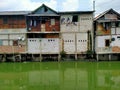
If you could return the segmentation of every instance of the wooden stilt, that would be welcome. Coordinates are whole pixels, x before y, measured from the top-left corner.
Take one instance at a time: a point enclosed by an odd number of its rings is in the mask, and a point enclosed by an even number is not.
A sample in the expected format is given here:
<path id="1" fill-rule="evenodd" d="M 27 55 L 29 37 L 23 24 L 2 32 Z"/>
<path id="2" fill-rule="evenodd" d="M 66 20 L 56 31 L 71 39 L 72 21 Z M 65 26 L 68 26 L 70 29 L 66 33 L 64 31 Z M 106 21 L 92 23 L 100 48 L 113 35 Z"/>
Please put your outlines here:
<path id="1" fill-rule="evenodd" d="M 58 61 L 60 61 L 61 57 L 60 53 L 59 55 L 58 53 Z"/>
<path id="2" fill-rule="evenodd" d="M 42 62 L 42 55 L 40 53 L 40 62 Z"/>
<path id="3" fill-rule="evenodd" d="M 99 60 L 99 55 L 97 53 L 96 58 L 98 62 Z"/>
<path id="4" fill-rule="evenodd" d="M 111 54 L 109 54 L 109 61 L 111 61 Z"/>
<path id="5" fill-rule="evenodd" d="M 75 54 L 75 60 L 79 59 L 77 58 L 77 54 Z"/>

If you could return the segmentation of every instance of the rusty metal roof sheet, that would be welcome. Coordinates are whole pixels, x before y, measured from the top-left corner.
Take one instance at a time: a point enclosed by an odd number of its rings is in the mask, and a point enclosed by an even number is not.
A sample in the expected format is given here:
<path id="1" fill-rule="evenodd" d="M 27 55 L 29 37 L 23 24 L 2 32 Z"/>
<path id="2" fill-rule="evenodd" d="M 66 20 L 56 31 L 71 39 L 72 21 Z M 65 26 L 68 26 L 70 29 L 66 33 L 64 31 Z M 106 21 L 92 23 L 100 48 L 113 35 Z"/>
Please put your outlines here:
<path id="1" fill-rule="evenodd" d="M 1 13 L 0 11 L 0 15 L 26 15 L 30 13 L 32 11 L 2 11 Z"/>

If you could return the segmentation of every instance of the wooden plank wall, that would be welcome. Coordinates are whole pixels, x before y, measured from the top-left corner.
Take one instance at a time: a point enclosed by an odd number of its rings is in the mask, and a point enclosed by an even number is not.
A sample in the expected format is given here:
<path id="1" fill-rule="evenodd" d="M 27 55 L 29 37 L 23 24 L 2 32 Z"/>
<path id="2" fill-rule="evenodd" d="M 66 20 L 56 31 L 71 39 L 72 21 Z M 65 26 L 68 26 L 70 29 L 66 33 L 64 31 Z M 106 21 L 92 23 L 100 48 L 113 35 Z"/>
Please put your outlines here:
<path id="1" fill-rule="evenodd" d="M 7 29 L 14 28 L 12 29 L 19 28 L 26 28 L 26 22 L 25 17 L 23 17 L 20 19 L 15 19 L 13 15 L 12 17 L 6 16 L 7 20 L 7 23 L 4 24 L 4 20 L 3 22 L 4 17 L 0 17 L 0 28 L 3 29 Z"/>

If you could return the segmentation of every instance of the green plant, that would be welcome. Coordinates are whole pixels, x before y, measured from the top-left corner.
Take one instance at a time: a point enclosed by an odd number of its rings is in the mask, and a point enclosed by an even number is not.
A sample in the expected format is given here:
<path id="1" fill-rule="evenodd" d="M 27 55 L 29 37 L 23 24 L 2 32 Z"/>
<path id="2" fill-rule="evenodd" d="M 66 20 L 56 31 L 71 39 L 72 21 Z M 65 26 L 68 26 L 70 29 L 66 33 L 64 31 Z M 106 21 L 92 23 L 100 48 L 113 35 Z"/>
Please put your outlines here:
<path id="1" fill-rule="evenodd" d="M 64 50 L 60 52 L 60 54 L 62 58 L 65 57 L 66 53 Z"/>
<path id="2" fill-rule="evenodd" d="M 87 58 L 92 58 L 92 55 L 95 53 L 91 50 L 87 50 L 86 55 L 87 53 Z"/>

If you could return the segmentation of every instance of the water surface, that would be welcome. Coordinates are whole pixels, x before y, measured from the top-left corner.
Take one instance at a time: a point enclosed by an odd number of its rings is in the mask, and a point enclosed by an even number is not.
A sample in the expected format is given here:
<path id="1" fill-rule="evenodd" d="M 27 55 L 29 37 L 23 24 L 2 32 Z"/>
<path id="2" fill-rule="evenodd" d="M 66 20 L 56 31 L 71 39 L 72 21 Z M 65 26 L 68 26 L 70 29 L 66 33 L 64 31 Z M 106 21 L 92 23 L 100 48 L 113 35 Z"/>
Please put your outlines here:
<path id="1" fill-rule="evenodd" d="M 0 90 L 120 90 L 120 62 L 40 62 L 32 62 L 27 63 L 0 63 Z"/>

